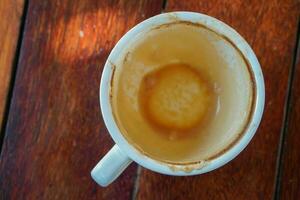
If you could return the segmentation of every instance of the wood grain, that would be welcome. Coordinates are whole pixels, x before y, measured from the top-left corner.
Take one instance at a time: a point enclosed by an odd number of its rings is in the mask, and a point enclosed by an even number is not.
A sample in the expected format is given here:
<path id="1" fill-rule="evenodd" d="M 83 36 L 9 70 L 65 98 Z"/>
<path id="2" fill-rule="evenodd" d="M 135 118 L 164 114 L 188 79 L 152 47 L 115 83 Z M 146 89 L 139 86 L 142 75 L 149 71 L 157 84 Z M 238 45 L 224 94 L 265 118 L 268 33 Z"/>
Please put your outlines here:
<path id="1" fill-rule="evenodd" d="M 0 128 L 2 125 L 5 109 L 11 76 L 12 69 L 13 65 L 13 61 L 15 53 L 18 40 L 20 23 L 23 10 L 24 0 L 18 0 L 14 1 L 8 0 L 1 0 L 0 3 L 0 43 L 1 47 L 0 54 Z"/>
<path id="2" fill-rule="evenodd" d="M 125 199 L 129 199 L 132 194 L 136 171 L 136 164 L 129 167 L 118 180 L 105 189 L 100 187 L 90 178 L 90 171 L 103 155 L 111 148 L 113 144 L 101 118 L 98 96 L 100 77 L 104 63 L 112 47 L 127 30 L 144 19 L 156 14 L 160 13 L 162 2 L 158 0 L 128 1 L 122 0 L 100 1 L 96 0 L 90 1 L 81 0 L 75 1 L 70 0 L 66 1 L 52 0 L 45 1 L 31 0 L 29 3 L 22 48 L 17 73 L 11 108 L 0 163 L 0 199 Z"/>
<path id="3" fill-rule="evenodd" d="M 215 17 L 225 22 L 237 30 L 250 43 L 257 55 L 262 67 L 264 75 L 266 87 L 266 101 L 265 110 L 261 125 L 255 136 L 247 148 L 234 160 L 225 166 L 217 170 L 204 175 L 189 177 L 172 177 L 161 175 L 145 170 L 141 171 L 138 194 L 137 195 L 138 199 L 221 199 L 271 199 L 274 194 L 276 174 L 276 164 L 280 136 L 283 123 L 284 109 L 288 83 L 289 71 L 291 67 L 294 47 L 296 37 L 297 21 L 300 9 L 299 1 L 287 0 L 246 1 L 240 0 L 223 1 L 213 0 L 209 1 L 201 0 L 198 1 L 194 0 L 187 1 L 175 0 L 169 0 L 166 7 L 167 11 L 186 10 L 204 13 Z"/>
<path id="4" fill-rule="evenodd" d="M 299 133 L 300 127 L 300 75 L 300 41 L 298 41 L 298 50 L 296 59 L 294 75 L 294 79 L 292 85 L 290 105 L 289 104 L 290 110 L 287 126 L 286 133 L 285 141 L 283 147 L 282 171 L 280 181 L 280 194 L 281 199 L 285 200 L 294 199 L 299 199 L 300 197 L 300 148 L 299 150 L 300 144 L 300 137 Z"/>

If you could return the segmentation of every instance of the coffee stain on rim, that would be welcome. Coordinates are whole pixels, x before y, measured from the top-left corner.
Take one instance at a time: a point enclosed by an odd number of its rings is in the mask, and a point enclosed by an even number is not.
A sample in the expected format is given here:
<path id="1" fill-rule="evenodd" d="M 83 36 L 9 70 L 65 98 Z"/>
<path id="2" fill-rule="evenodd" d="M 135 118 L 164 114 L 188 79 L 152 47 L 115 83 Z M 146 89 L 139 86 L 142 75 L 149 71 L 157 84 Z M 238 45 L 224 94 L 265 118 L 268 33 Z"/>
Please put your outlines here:
<path id="1" fill-rule="evenodd" d="M 132 51 L 128 51 L 125 56 L 123 62 L 123 66 L 128 60 L 129 55 L 130 57 L 131 52 Z"/>
<path id="2" fill-rule="evenodd" d="M 111 72 L 110 83 L 109 98 L 111 104 L 112 106 L 113 87 L 114 83 L 114 79 L 116 68 L 116 66 L 113 62 L 109 61 L 108 61 L 111 67 Z"/>
<path id="3" fill-rule="evenodd" d="M 180 21 L 180 18 L 174 13 L 168 13 L 167 16 L 170 20 L 176 21 Z"/>
<path id="4" fill-rule="evenodd" d="M 167 164 L 167 165 L 171 170 L 175 172 L 179 171 L 183 171 L 187 173 L 189 173 L 193 171 L 194 170 L 199 169 L 197 170 L 201 169 L 206 166 L 211 162 L 208 161 L 200 161 L 198 162 L 193 164 L 185 165 L 181 165 Z"/>
<path id="5" fill-rule="evenodd" d="M 229 151 L 232 147 L 236 145 L 245 134 L 246 130 L 250 127 L 250 122 L 253 118 L 254 114 L 254 108 L 257 102 L 257 88 L 255 80 L 254 73 L 248 60 L 241 51 L 235 44 L 235 43 L 226 36 L 215 31 L 203 24 L 190 22 L 190 21 L 179 20 L 176 16 L 171 16 L 171 19 L 176 20 L 172 22 L 156 26 L 149 30 L 149 32 L 155 30 L 163 28 L 167 28 L 174 25 L 182 24 L 192 26 L 200 27 L 205 29 L 217 35 L 229 43 L 238 53 L 242 58 L 244 62 L 247 67 L 251 82 L 252 95 L 251 100 L 251 104 L 249 109 L 250 111 L 248 114 L 245 124 L 241 129 L 241 131 L 237 134 L 236 138 L 223 149 L 219 152 L 207 158 L 198 161 L 188 162 L 176 162 L 168 161 L 153 157 L 144 151 L 133 142 L 129 142 L 128 138 L 123 135 L 128 143 L 132 144 L 137 151 L 141 154 L 154 160 L 155 161 L 167 166 L 173 171 L 183 171 L 188 173 L 194 171 L 192 170 L 197 170 L 201 169 L 206 166 L 213 160 Z M 112 67 L 112 71 L 110 87 L 110 100 L 112 105 L 112 100 L 113 80 L 115 73 L 116 66 L 111 62 L 109 61 Z M 126 62 L 128 55 L 132 52 L 127 52 L 124 58 L 123 62 Z M 117 120 L 116 116 L 113 117 Z"/>

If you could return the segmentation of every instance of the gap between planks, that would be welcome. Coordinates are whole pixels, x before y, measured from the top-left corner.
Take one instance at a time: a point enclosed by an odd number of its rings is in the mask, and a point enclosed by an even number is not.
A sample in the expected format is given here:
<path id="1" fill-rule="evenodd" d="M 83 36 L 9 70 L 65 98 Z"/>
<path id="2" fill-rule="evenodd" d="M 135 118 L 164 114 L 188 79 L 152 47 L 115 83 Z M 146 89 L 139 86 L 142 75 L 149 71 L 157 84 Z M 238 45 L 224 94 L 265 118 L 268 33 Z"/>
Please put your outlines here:
<path id="1" fill-rule="evenodd" d="M 11 78 L 9 84 L 7 96 L 7 100 L 5 103 L 2 126 L 0 128 L 0 156 L 2 151 L 2 147 L 6 133 L 6 129 L 8 121 L 9 114 L 13 93 L 13 91 L 15 83 L 17 71 L 17 69 L 19 61 L 21 49 L 23 38 L 25 28 L 27 12 L 28 10 L 28 0 L 24 0 L 23 10 L 22 11 L 22 15 L 20 19 L 21 20 L 19 30 L 19 35 L 17 39 L 17 43 L 13 60 L 11 75 Z"/>
<path id="2" fill-rule="evenodd" d="M 163 0 L 162 7 L 162 12 L 161 10 L 162 13 L 165 12 L 167 5 L 167 1 L 169 0 Z"/>
<path id="3" fill-rule="evenodd" d="M 289 73 L 289 77 L 287 91 L 287 96 L 284 107 L 284 113 L 282 127 L 280 133 L 279 145 L 278 149 L 276 165 L 275 178 L 275 187 L 272 199 L 279 200 L 280 198 L 281 189 L 281 185 L 283 161 L 284 143 L 286 139 L 286 137 L 288 133 L 288 128 L 290 119 L 290 115 L 292 107 L 291 105 L 292 93 L 293 86 L 296 67 L 298 56 L 299 54 L 300 56 L 300 17 L 298 17 L 298 23 L 297 32 L 293 54 L 292 64 Z"/>

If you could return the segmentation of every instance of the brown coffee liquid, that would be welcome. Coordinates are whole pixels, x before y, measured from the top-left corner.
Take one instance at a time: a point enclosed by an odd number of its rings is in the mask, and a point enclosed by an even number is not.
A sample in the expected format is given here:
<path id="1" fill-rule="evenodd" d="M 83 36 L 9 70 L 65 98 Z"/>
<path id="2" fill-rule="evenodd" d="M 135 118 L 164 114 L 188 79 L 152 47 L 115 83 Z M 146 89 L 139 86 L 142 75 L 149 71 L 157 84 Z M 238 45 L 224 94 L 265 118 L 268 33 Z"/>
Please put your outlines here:
<path id="1" fill-rule="evenodd" d="M 205 27 L 183 23 L 178 23 L 142 32 L 123 46 L 120 59 L 114 62 L 115 68 L 111 93 L 111 100 L 114 117 L 121 132 L 128 142 L 145 155 L 160 161 L 172 163 L 180 163 L 197 162 L 201 160 L 208 160 L 222 152 L 238 139 L 248 119 L 252 103 L 252 83 L 246 64 L 240 54 L 227 40 Z"/>
<path id="2" fill-rule="evenodd" d="M 214 93 L 209 81 L 205 79 L 199 71 L 184 63 L 172 63 L 161 67 L 154 71 L 145 75 L 142 80 L 139 92 L 139 105 L 143 115 L 148 121 L 157 131 L 160 134 L 167 134 L 167 136 L 176 134 L 176 137 L 185 137 L 192 133 L 192 129 L 198 126 L 208 114 L 208 109 L 214 105 L 212 102 Z"/>

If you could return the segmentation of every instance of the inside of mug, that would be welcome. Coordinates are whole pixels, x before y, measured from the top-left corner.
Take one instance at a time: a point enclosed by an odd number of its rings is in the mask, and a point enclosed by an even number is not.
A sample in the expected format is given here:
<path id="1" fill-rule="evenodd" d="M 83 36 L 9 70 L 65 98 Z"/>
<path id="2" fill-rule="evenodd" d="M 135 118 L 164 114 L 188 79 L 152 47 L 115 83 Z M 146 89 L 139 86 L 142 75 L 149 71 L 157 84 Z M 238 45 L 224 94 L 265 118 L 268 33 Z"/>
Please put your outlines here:
<path id="1" fill-rule="evenodd" d="M 128 142 L 144 154 L 154 159 L 170 163 L 188 163 L 209 160 L 223 153 L 233 145 L 242 135 L 247 126 L 253 110 L 254 92 L 254 85 L 251 71 L 246 59 L 230 40 L 202 25 L 183 22 L 177 22 L 164 25 L 142 32 L 131 38 L 123 49 L 118 60 L 114 61 L 116 67 L 112 79 L 111 100 L 114 117 L 121 132 Z M 211 90 L 217 95 L 212 101 L 214 105 L 206 121 L 193 129 L 193 133 L 181 138 L 180 134 L 173 131 L 168 134 L 162 134 L 150 125 L 143 115 L 139 101 L 139 93 L 143 79 L 147 75 L 169 63 L 183 63 L 196 69 L 209 80 Z"/>

